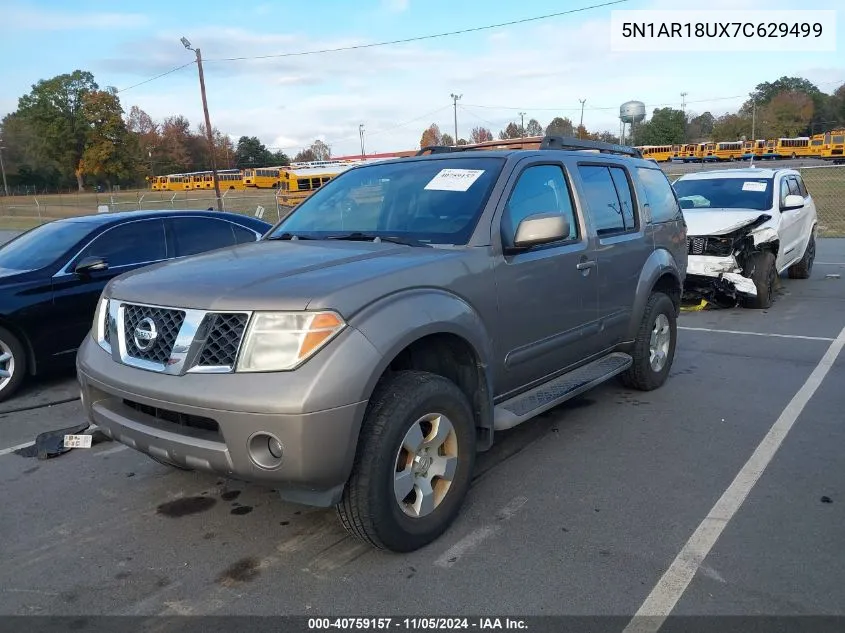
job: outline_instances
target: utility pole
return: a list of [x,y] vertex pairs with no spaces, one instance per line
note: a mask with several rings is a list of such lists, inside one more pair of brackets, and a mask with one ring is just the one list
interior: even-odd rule
[[525,136],[525,131],[524,118],[525,114],[524,112],[520,112],[518,113],[521,118],[521,126],[520,130],[521,136],[523,139]]
[[457,145],[458,139],[457,113],[457,102],[461,97],[462,99],[462,95],[457,95],[453,93],[450,95],[453,101],[454,113],[454,134],[455,132],[454,141],[455,145]]
[[195,52],[198,70],[203,109],[204,113],[206,132],[209,145],[213,180],[218,212],[223,210],[222,200],[220,191],[218,174],[217,170],[213,135],[207,102],[201,54],[200,48],[193,49],[190,42],[183,36],[181,42],[185,48]]
[[583,124],[584,106],[586,99],[578,99],[581,104],[581,110],[579,128],[579,138],[582,138]]
[[364,136],[364,123],[359,124],[359,131],[361,150],[361,157],[362,161],[365,157]]
[[6,148],[0,144],[0,170],[2,173],[3,185],[5,194],[7,197],[10,195],[6,177],[5,168],[3,161],[2,154],[2,150]]
[[684,92],[680,93],[681,98],[682,96],[681,108],[685,115],[685,105],[686,107],[685,98],[688,94],[687,92]]

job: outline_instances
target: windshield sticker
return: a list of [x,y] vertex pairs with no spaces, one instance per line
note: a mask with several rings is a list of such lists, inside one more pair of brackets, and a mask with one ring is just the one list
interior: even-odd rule
[[764,182],[745,181],[742,186],[742,190],[744,191],[765,192],[767,184]]
[[446,191],[467,191],[470,187],[484,172],[484,170],[462,169],[443,169],[423,188],[427,190]]

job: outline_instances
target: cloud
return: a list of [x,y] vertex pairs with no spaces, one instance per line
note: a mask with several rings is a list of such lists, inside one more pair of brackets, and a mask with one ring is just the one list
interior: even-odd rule
[[[184,34],[203,50],[212,124],[233,136],[258,136],[266,144],[294,152],[321,137],[331,145],[336,154],[355,153],[359,147],[358,124],[365,123],[365,142],[368,152],[415,148],[423,129],[433,122],[453,134],[452,92],[463,93],[458,110],[459,135],[466,137],[473,126],[488,126],[495,134],[522,111],[545,126],[554,116],[567,116],[576,123],[580,114],[580,99],[585,99],[584,124],[591,130],[619,130],[618,105],[632,98],[645,101],[649,113],[657,106],[681,104],[680,92],[687,92],[687,112],[711,111],[715,116],[737,108],[745,97],[724,100],[720,97],[747,94],[757,83],[806,70],[812,81],[845,78],[845,70],[832,55],[826,58],[770,54],[754,56],[644,53],[628,54],[611,52],[609,32],[610,10],[552,21],[417,43],[322,54],[220,62],[222,57],[243,57],[359,45],[372,40],[354,37],[333,38],[296,32],[270,33],[252,29],[201,27]],[[125,42],[102,64],[102,69],[142,79],[185,63],[189,57],[179,43],[180,32],[169,29]],[[136,103],[157,118],[182,112],[194,123],[202,120],[195,69],[190,68],[120,95],[125,109]],[[763,8],[761,0],[709,0],[708,8]],[[676,8],[676,0],[655,0],[638,8]],[[741,62],[742,72],[725,72]]]
[[3,21],[7,28],[12,28],[16,31],[51,31],[103,29],[123,29],[144,27],[152,22],[148,15],[137,13],[100,12],[82,13],[75,11],[65,11],[49,9],[37,9],[15,6],[3,10]]
[[388,11],[395,13],[401,13],[407,11],[410,7],[410,0],[382,0],[382,7]]

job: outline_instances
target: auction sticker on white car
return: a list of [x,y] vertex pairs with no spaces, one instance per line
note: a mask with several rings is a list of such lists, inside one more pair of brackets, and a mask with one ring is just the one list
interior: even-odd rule
[[745,181],[742,186],[742,190],[744,191],[765,192],[767,185],[765,182],[751,181]]
[[472,184],[484,173],[484,170],[462,169],[443,169],[423,188],[427,190],[450,191],[467,191]]

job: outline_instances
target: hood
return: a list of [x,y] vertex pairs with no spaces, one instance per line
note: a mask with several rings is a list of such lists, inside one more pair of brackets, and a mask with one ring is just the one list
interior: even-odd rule
[[684,217],[687,224],[687,236],[714,236],[728,234],[748,225],[755,224],[760,225],[770,220],[772,216],[758,210],[730,209],[693,209],[683,209]]
[[314,300],[367,280],[423,265],[427,262],[453,257],[457,254],[444,249],[398,245],[385,242],[317,241],[288,241],[265,240],[165,262],[120,275],[110,282],[106,294],[117,299],[174,307],[214,310],[303,310]]

